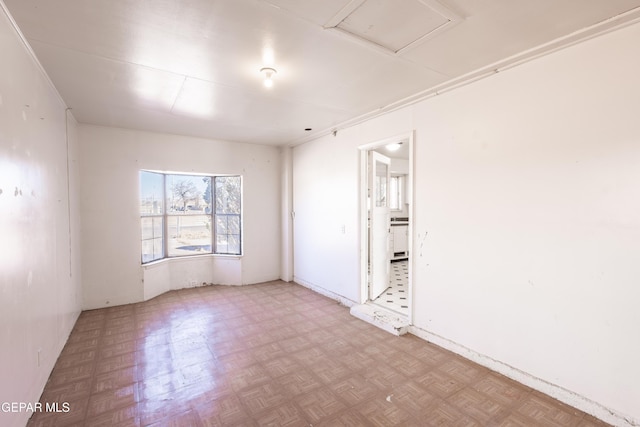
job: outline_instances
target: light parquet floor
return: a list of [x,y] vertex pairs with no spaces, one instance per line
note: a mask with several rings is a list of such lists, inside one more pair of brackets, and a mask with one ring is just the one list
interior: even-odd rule
[[299,285],[278,281],[263,284],[237,287],[213,286],[173,291],[143,303],[82,312],[44,390],[41,402],[69,403],[68,413],[34,413],[28,426],[399,426],[604,426],[602,422],[571,407],[409,334],[398,338],[349,315],[348,309]]

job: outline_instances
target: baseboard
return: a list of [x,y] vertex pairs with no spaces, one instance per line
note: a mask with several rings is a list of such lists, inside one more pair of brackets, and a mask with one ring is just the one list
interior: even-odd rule
[[388,332],[394,335],[399,336],[403,335],[408,332],[409,323],[407,319],[381,307],[378,307],[371,304],[356,304],[351,307],[350,312],[351,315]]
[[[608,423],[618,427],[640,427],[640,420],[622,414],[585,397],[557,385],[536,377],[509,365],[479,353],[460,344],[411,324],[408,328],[408,333],[430,342],[501,374],[533,389],[545,394]],[[350,308],[358,304],[352,300],[294,276],[293,281],[298,284],[327,297],[337,301],[341,304]]]
[[293,278],[293,282],[298,284],[311,290],[322,295],[339,302],[340,304],[350,308],[357,303],[356,302],[345,297],[311,283],[294,276]]
[[619,413],[585,397],[557,385],[536,377],[509,365],[491,358],[450,340],[415,326],[411,324],[408,331],[409,333],[439,346],[512,379],[595,417],[603,421],[618,427],[640,427],[640,421]]

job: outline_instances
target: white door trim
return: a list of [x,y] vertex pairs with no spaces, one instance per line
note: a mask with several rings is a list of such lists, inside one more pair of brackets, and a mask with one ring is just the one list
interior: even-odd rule
[[361,305],[368,301],[368,249],[367,232],[367,199],[368,177],[368,151],[394,142],[402,141],[409,144],[409,190],[407,195],[409,204],[408,214],[409,218],[408,234],[409,266],[409,276],[408,291],[410,300],[409,303],[408,321],[412,325],[414,301],[413,272],[414,259],[413,240],[413,227],[415,190],[414,149],[415,132],[411,131],[388,138],[364,144],[358,147],[360,151],[359,219],[360,239],[360,291],[359,296]]

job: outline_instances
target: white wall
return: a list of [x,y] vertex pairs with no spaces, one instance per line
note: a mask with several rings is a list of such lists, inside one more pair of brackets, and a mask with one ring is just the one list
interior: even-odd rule
[[[82,194],[84,309],[137,302],[156,295],[168,286],[173,289],[183,287],[181,283],[165,283],[154,273],[149,274],[156,279],[153,289],[145,291],[142,280],[144,275],[140,263],[139,189],[139,169],[212,174],[239,174],[243,176],[243,257],[232,266],[224,267],[232,261],[219,259],[212,261],[210,256],[190,259],[190,281],[226,284],[232,279],[238,281],[230,284],[248,284],[277,279],[280,273],[280,168],[278,148],[271,147],[86,125],[79,125],[79,133],[81,160]],[[166,271],[175,278],[184,262],[178,261]]]
[[[0,69],[0,346],[0,402],[37,402],[53,367],[79,314],[81,301],[80,274],[78,181],[76,123],[71,115],[67,118],[64,104],[15,28],[0,1],[0,50],[2,58]],[[10,413],[2,411],[0,415],[0,426],[20,426],[25,424],[32,412]]]
[[293,174],[292,147],[284,147],[280,149],[281,169],[281,260],[281,268],[280,279],[289,282],[293,280],[293,220],[292,216],[293,208]]
[[295,217],[294,224],[294,280],[306,286],[323,291],[332,296],[346,298],[347,302],[360,302],[360,247],[359,212],[360,196],[359,183],[360,173],[359,168],[360,154],[357,146],[409,132],[414,124],[410,115],[400,111],[380,118],[375,125],[370,122],[338,132],[315,141],[295,147],[293,155],[293,192]]
[[[356,151],[347,149],[341,138],[327,137],[316,143],[309,143],[296,147],[293,154],[293,162],[294,258],[294,281],[312,288],[319,288],[354,301],[359,300],[359,289],[354,285],[358,283],[359,266],[357,217],[358,199],[358,170],[352,166],[357,166],[358,159]],[[345,233],[341,234],[343,224]]]
[[[294,154],[296,273],[297,279],[357,301],[359,282],[357,271],[358,166],[356,146],[415,129],[414,286],[414,331],[620,426],[640,424],[639,310],[640,246],[640,90],[640,58],[637,54],[640,23],[547,56],[404,109],[296,148]],[[338,223],[349,223],[347,236],[338,236]],[[340,210],[329,204],[337,200]]]

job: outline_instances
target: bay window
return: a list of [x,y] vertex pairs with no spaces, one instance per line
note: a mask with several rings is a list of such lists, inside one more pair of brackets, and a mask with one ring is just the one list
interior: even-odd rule
[[203,254],[241,254],[241,176],[231,176],[171,174],[141,170],[140,175],[140,203],[142,250],[142,264],[168,257],[176,257]]

